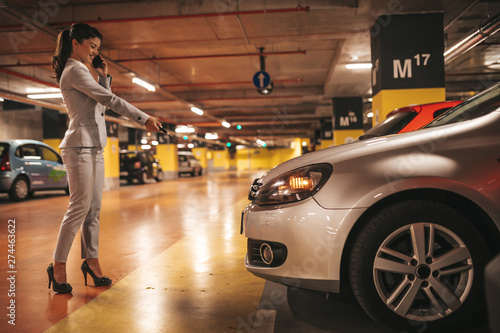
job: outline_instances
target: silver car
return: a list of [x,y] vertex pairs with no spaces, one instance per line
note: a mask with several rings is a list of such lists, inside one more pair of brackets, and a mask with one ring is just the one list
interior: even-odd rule
[[203,169],[200,161],[196,158],[192,152],[184,151],[179,151],[178,154],[179,171],[178,172],[179,175],[188,173],[192,176],[198,176],[202,175]]
[[350,286],[359,303],[372,318],[394,329],[407,331],[432,330],[450,331],[474,319],[482,309],[484,298],[484,266],[500,249],[500,85],[495,85],[439,117],[420,131],[371,139],[317,151],[286,162],[274,168],[252,184],[249,196],[252,203],[247,206],[242,217],[243,232],[248,239],[248,250],[245,260],[246,269],[257,276],[289,286],[338,293],[342,286]]

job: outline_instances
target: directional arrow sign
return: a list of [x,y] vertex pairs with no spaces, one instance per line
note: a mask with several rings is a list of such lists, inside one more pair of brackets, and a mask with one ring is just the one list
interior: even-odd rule
[[271,80],[270,75],[265,71],[257,71],[253,77],[253,83],[255,87],[259,89],[263,89],[267,87],[270,84]]

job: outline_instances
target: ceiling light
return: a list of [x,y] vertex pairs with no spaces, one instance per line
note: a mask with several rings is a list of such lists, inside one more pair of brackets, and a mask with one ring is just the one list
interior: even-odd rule
[[206,133],[205,135],[205,139],[210,140],[217,140],[218,138],[218,134],[216,133]]
[[231,126],[230,123],[229,123],[226,121],[222,121],[221,125],[222,123],[222,127],[223,125],[225,128],[229,128]]
[[303,147],[307,146],[307,142],[305,141],[303,141],[302,144]]
[[4,100],[4,99],[0,97],[0,102],[3,102]]
[[183,125],[179,125],[175,127],[175,132],[180,134],[193,133],[195,132],[195,128],[194,128],[190,126]]
[[346,64],[345,67],[348,69],[368,69],[372,68],[372,64],[370,63],[354,63],[350,64]]
[[53,93],[60,92],[60,89],[51,87],[47,88],[28,87],[27,89],[26,87],[26,93],[32,94],[39,93]]
[[58,98],[62,98],[62,94],[60,93],[49,93],[45,94],[32,94],[27,96],[28,98],[33,99],[49,99]]
[[367,115],[368,118],[372,118],[374,116],[373,112],[369,112]]
[[154,140],[153,142],[152,140],[152,145],[154,146],[158,146],[159,142]]
[[141,144],[146,144],[149,142],[145,139],[142,139],[141,142]]
[[146,150],[147,150],[151,149],[151,146],[147,144],[145,145],[141,145],[141,149]]
[[132,80],[133,83],[143,87],[147,89],[147,90],[151,92],[155,92],[156,88],[151,84],[138,78],[134,77]]
[[193,147],[194,149],[194,144],[193,143],[189,143],[188,146],[188,148],[192,149]]
[[196,114],[200,115],[200,116],[204,114],[204,111],[199,108],[193,106],[192,108],[191,106],[191,111],[195,113]]

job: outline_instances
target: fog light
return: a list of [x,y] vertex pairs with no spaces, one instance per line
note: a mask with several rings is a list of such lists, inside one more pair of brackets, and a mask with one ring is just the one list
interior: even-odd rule
[[272,263],[273,259],[273,251],[270,245],[266,243],[263,243],[260,247],[260,255],[262,260],[265,264],[269,265]]

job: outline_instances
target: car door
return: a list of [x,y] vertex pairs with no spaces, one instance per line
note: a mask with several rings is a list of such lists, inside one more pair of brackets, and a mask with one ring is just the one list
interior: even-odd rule
[[61,157],[57,153],[51,149],[47,147],[41,145],[37,145],[37,148],[42,158],[42,162],[45,168],[45,171],[47,175],[46,183],[46,187],[55,188],[66,188],[67,184],[67,175],[66,170]]
[[47,174],[45,166],[42,162],[42,158],[35,144],[26,144],[19,146],[16,150],[15,156],[19,158],[23,169],[30,177],[30,187],[33,189],[39,188],[43,188],[46,186],[48,174]]

